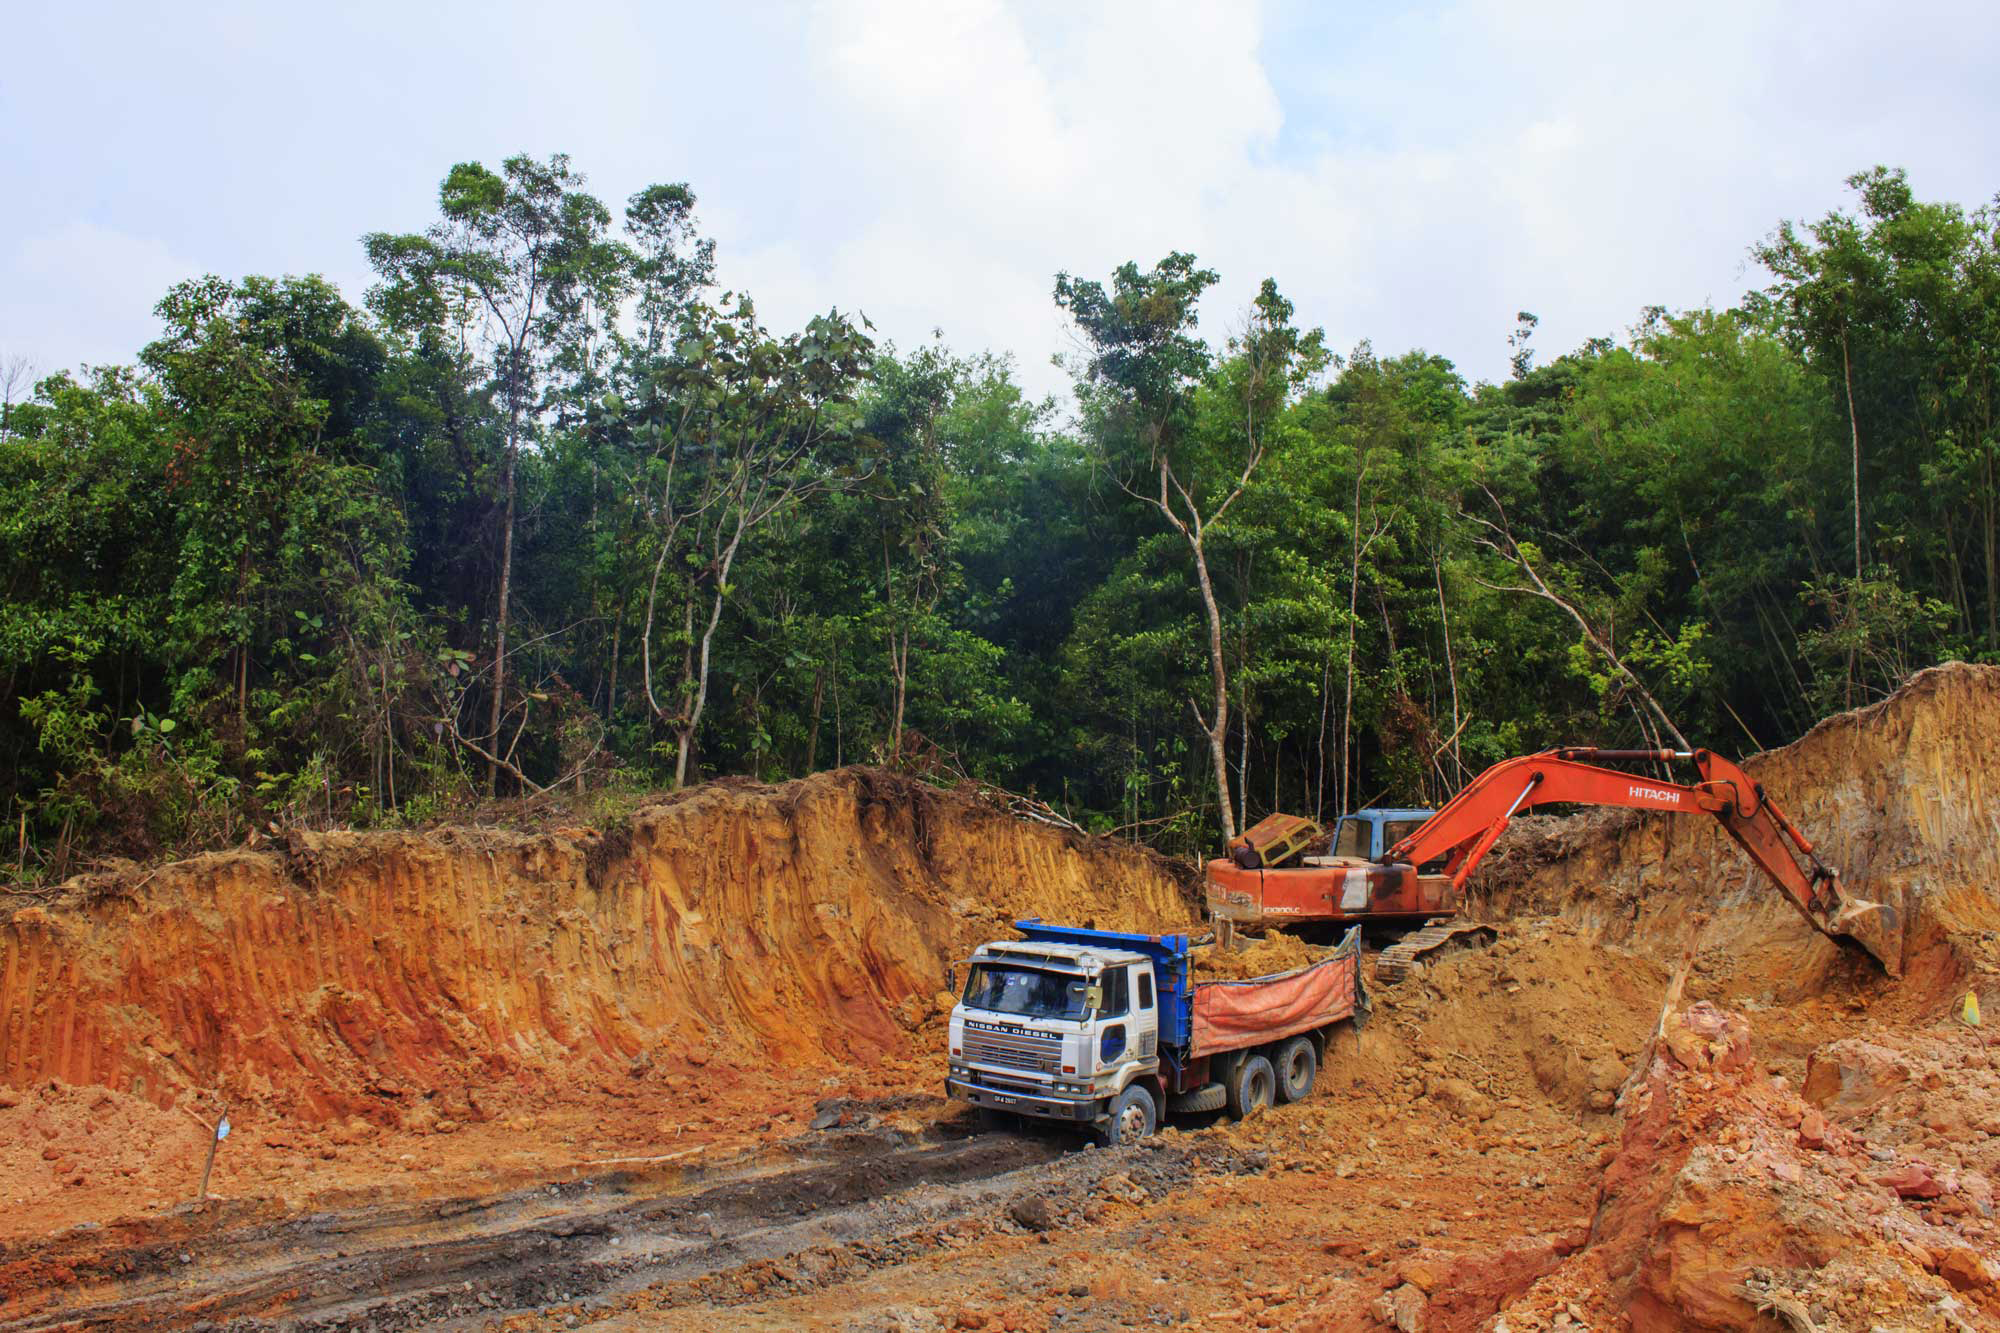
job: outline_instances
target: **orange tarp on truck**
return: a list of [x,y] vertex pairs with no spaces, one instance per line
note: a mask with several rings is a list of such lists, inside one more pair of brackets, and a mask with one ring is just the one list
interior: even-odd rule
[[1353,1015],[1357,1005],[1359,950],[1343,948],[1336,956],[1306,969],[1248,981],[1201,983],[1195,987],[1192,1003],[1191,1049],[1195,1054],[1210,1054],[1263,1044],[1283,1037],[1319,1028]]

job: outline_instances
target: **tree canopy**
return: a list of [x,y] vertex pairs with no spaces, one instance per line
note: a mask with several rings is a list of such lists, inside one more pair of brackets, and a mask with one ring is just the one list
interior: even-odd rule
[[1853,208],[1777,226],[1750,249],[1764,276],[1733,308],[1635,311],[1631,333],[1543,357],[1523,312],[1504,383],[1473,383],[1429,350],[1333,349],[1271,279],[1212,330],[1199,322],[1218,276],[1186,252],[1054,281],[1054,304],[1076,330],[1075,406],[1030,398],[1004,353],[887,342],[861,315],[835,310],[774,330],[725,271],[686,183],[650,185],[614,214],[564,156],[451,167],[431,217],[364,238],[378,280],[359,306],[319,277],[202,277],[160,297],[160,334],[127,365],[59,372],[8,396],[0,431],[0,783],[16,833],[15,874],[60,877],[98,856],[221,846],[288,824],[415,824],[492,801],[592,801],[729,773],[772,779],[862,760],[1029,793],[1083,826],[1194,853],[1265,813],[1438,802],[1485,763],[1558,742],[1767,748],[1945,658],[2000,659],[2000,214],[1920,198],[1902,172],[1880,167],[1852,176]]

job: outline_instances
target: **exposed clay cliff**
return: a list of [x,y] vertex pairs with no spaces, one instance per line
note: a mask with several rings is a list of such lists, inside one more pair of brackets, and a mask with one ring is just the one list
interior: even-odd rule
[[289,851],[223,853],[75,886],[60,902],[16,911],[0,928],[0,1080],[20,1088],[44,1080],[109,1087],[164,1106],[197,1089],[306,1120],[392,1116],[408,1094],[494,1096],[511,1088],[587,1081],[599,1070],[741,1058],[787,1067],[873,1060],[905,1043],[911,1005],[928,1007],[947,961],[1023,914],[1153,929],[1185,926],[1192,912],[1184,883],[1169,864],[1144,851],[1011,818],[975,800],[881,773],[853,768],[775,787],[716,783],[643,807],[616,831],[561,829],[533,836],[452,828],[425,835],[340,833],[294,837]]
[[[1961,978],[2000,962],[1985,934],[2000,924],[2000,667],[1953,663],[1917,674],[1903,690],[1876,705],[1829,718],[1794,744],[1749,758],[1743,765],[1785,809],[1854,896],[1892,905],[1904,914],[1906,993],[1937,999],[1951,993]],[[1583,922],[1603,938],[1671,959],[1679,953],[1697,910],[1714,916],[1702,942],[1712,967],[1743,972],[1778,999],[1810,993],[1836,979],[1858,983],[1871,975],[1868,961],[1813,931],[1715,824],[1705,816],[1602,812],[1518,820],[1474,879],[1483,911],[1499,917],[1555,913]]]

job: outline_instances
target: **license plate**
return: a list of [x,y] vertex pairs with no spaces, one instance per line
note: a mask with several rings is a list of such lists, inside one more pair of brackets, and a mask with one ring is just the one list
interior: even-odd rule
[[1016,1104],[1016,1098],[1009,1096],[994,1094],[991,1099],[998,1104],[1009,1105]]

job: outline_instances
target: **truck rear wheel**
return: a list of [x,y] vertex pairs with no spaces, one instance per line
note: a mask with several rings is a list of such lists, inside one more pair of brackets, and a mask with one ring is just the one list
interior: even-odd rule
[[1112,1101],[1104,1124],[1098,1131],[1099,1140],[1107,1147],[1136,1142],[1151,1135],[1158,1126],[1157,1108],[1151,1093],[1142,1085],[1136,1083],[1129,1086]]
[[1176,1112],[1195,1114],[1212,1112],[1223,1109],[1226,1101],[1226,1090],[1222,1083],[1212,1082],[1191,1091],[1169,1098],[1169,1109]]
[[1276,1075],[1270,1060],[1263,1055],[1252,1055],[1238,1063],[1225,1082],[1227,1111],[1235,1118],[1242,1119],[1273,1105],[1276,1091]]
[[1317,1074],[1317,1054],[1313,1042],[1307,1036],[1295,1036],[1279,1047],[1275,1057],[1276,1091],[1277,1101],[1286,1104],[1304,1099],[1311,1093]]

